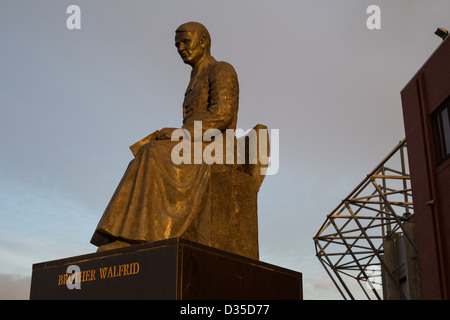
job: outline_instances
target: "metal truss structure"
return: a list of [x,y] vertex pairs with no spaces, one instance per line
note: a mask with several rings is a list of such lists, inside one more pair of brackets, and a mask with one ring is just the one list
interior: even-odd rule
[[[399,143],[373,171],[327,216],[326,220],[314,238],[316,250],[316,255],[344,299],[357,299],[356,290],[362,289],[363,297],[370,299],[383,299],[382,284],[388,279],[397,284],[396,270],[386,264],[383,258],[384,250],[383,241],[395,233],[404,235],[405,239],[410,242],[417,253],[414,241],[406,231],[404,224],[413,218],[413,206],[410,182],[410,177],[407,171],[406,150],[406,139]],[[398,284],[396,285],[400,298],[406,299]]]

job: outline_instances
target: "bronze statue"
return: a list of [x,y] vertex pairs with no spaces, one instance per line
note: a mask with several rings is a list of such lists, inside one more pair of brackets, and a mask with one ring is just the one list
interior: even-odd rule
[[[90,243],[99,247],[98,252],[140,243],[179,237],[184,237],[201,243],[258,259],[256,207],[256,195],[260,184],[241,180],[248,179],[249,173],[245,173],[246,177],[240,177],[246,169],[239,169],[236,164],[229,165],[187,164],[175,165],[171,159],[171,150],[180,142],[170,140],[175,128],[164,128],[153,133],[130,147],[135,157],[130,163],[100,221]],[[194,121],[201,121],[203,133],[209,129],[217,129],[221,132],[236,128],[238,107],[239,88],[237,75],[234,69],[229,63],[217,61],[210,54],[211,39],[208,31],[201,23],[189,22],[181,25],[176,31],[175,45],[183,61],[192,67],[190,81],[186,91],[183,106],[183,123],[182,128],[194,136]],[[240,202],[235,195],[239,193],[247,198]],[[241,213],[249,211],[251,216]],[[237,234],[236,240],[232,234]]]

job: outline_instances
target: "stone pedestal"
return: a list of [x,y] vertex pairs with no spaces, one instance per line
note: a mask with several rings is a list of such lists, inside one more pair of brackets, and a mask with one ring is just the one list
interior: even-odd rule
[[297,272],[185,240],[177,238],[118,249],[100,253],[96,253],[36,264],[33,265],[30,299],[133,299],[166,300],[231,300],[238,299],[257,300],[261,299],[284,300],[302,300],[302,274]]

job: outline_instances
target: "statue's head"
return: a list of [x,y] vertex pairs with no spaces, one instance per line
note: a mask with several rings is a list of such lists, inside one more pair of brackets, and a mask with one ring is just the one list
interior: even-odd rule
[[181,57],[185,63],[190,65],[194,67],[197,64],[205,57],[210,55],[211,39],[208,31],[205,26],[197,22],[187,22],[178,27],[176,31],[175,40],[175,44]]

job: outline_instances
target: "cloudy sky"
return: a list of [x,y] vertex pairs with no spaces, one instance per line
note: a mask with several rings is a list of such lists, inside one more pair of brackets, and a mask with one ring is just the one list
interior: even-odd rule
[[[312,239],[329,213],[404,136],[400,91],[442,41],[434,33],[437,27],[450,28],[450,2],[446,0],[339,0],[281,0],[173,1],[153,0],[42,1],[2,0],[0,6],[0,299],[28,299],[31,264],[94,252],[96,248],[88,242],[132,155],[127,147],[156,129],[180,126],[182,118],[181,107],[191,68],[183,64],[174,47],[174,30],[185,21],[199,21],[206,25],[212,35],[212,54],[218,60],[226,60],[236,68],[240,83],[240,108],[238,127],[246,130],[259,123],[280,131],[280,168],[278,174],[266,178],[259,194],[260,257],[262,261],[303,272],[304,299],[341,299],[340,295],[317,260]],[[66,7],[76,3],[81,9],[81,30],[68,30]],[[381,30],[369,30],[366,25],[368,6],[374,4],[381,8]]]

